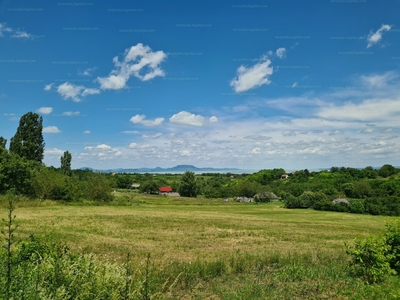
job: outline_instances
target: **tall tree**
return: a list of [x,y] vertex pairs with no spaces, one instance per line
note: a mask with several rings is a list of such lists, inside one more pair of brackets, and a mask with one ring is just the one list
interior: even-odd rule
[[6,147],[7,139],[3,138],[5,137],[0,136],[0,147],[5,149]]
[[62,173],[66,174],[67,175],[71,175],[71,164],[72,156],[70,152],[69,151],[65,151],[63,155],[63,156],[60,157],[61,165],[61,169]]
[[197,186],[195,176],[193,172],[187,171],[182,176],[178,191],[181,196],[188,197],[196,197],[197,195]]
[[42,125],[43,118],[36,113],[28,112],[21,117],[17,131],[13,138],[11,138],[10,143],[10,152],[16,153],[20,156],[32,161],[35,161],[41,163],[43,158],[44,148],[45,145],[42,133],[43,126]]

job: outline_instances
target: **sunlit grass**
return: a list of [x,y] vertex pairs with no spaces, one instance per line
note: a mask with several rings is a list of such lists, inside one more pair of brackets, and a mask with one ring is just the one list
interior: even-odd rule
[[205,259],[226,255],[235,251],[243,251],[251,253],[278,252],[282,253],[335,252],[344,252],[344,242],[349,242],[359,235],[376,234],[382,232],[387,217],[306,210],[286,210],[281,203],[256,204],[234,203],[213,200],[174,198],[155,196],[136,196],[130,206],[87,206],[51,205],[28,207],[19,207],[16,211],[20,235],[27,236],[32,233],[41,237],[46,237],[69,244],[72,248],[118,258],[129,252],[139,260],[143,260],[147,253],[162,260],[173,260],[191,261],[198,258]]

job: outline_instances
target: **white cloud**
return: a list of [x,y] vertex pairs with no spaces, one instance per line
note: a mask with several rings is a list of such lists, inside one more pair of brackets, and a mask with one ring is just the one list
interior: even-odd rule
[[88,130],[86,130],[82,133],[85,134],[90,134],[90,131]]
[[44,152],[45,155],[49,155],[60,156],[64,154],[64,151],[57,148],[53,148],[51,149],[45,149]]
[[63,112],[62,115],[65,116],[79,116],[80,114],[80,112],[78,111],[75,112],[69,111],[65,112]]
[[112,149],[112,147],[105,144],[99,144],[101,145],[96,146],[97,149],[108,150]]
[[132,149],[137,147],[139,145],[136,143],[130,143],[129,148],[131,148]]
[[3,32],[12,32],[12,28],[8,27],[6,27],[5,23],[0,23],[0,37],[3,37],[3,35],[4,37]]
[[157,133],[153,135],[144,134],[143,133],[142,138],[147,139],[156,139],[161,137],[162,135],[162,133]]
[[101,92],[97,89],[91,88],[85,88],[82,93],[83,98],[84,97],[88,95],[98,94]]
[[368,48],[376,44],[381,41],[383,32],[386,31],[390,31],[392,26],[383,24],[382,25],[375,33],[371,30],[367,38],[367,43],[368,41],[367,48]]
[[200,115],[191,114],[190,112],[182,111],[174,115],[168,120],[172,123],[183,125],[200,126],[204,125],[205,121],[204,117]]
[[51,90],[53,83],[47,85],[45,85],[44,90],[47,91]]
[[44,115],[50,114],[53,110],[53,108],[51,107],[42,107],[36,110],[37,113],[46,114]]
[[399,76],[395,73],[391,71],[390,71],[380,75],[377,74],[373,75],[367,75],[361,76],[361,83],[365,86],[369,88],[381,88],[385,87],[394,79],[398,77]]
[[21,38],[32,39],[35,37],[31,34],[26,33],[28,32],[22,31],[17,31],[10,37],[17,38]]
[[211,123],[215,123],[219,121],[217,117],[215,116],[213,116],[209,118],[209,122]]
[[160,64],[167,58],[167,54],[162,51],[153,52],[149,46],[145,46],[141,43],[139,43],[126,50],[122,61],[120,62],[116,56],[113,60],[115,68],[108,77],[98,77],[97,80],[100,84],[100,89],[112,89],[116,90],[125,88],[127,82],[132,75],[143,81],[150,80],[158,76],[165,76],[164,71],[160,68]]
[[36,37],[24,31],[22,31],[18,29],[13,29],[9,27],[6,26],[5,23],[0,23],[0,37],[2,37],[4,36],[3,32],[5,32],[9,33],[14,32],[14,34],[10,36],[13,38],[28,39],[33,39]]
[[297,87],[298,83],[296,82],[294,82],[291,87],[293,88]]
[[276,55],[280,58],[282,59],[283,58],[286,56],[286,49],[284,48],[278,48],[276,51]]
[[134,124],[141,124],[145,126],[156,126],[161,125],[164,120],[164,118],[157,118],[153,120],[148,120],[144,119],[147,117],[144,115],[140,115],[138,114],[134,116],[129,120]]
[[78,96],[82,93],[80,92],[85,88],[82,86],[76,86],[76,85],[66,82],[58,86],[57,91],[66,101],[69,97],[70,98],[75,102],[79,102],[81,101]]
[[323,118],[330,119],[338,120],[361,121],[366,121],[383,120],[400,115],[400,96],[396,99],[375,99],[365,100],[358,104],[355,104],[350,102],[345,104],[336,106],[332,105],[325,107],[321,108],[317,113],[318,116]]
[[58,86],[57,91],[62,97],[66,100],[70,98],[75,102],[79,102],[82,100],[78,97],[84,97],[88,95],[99,94],[100,92],[98,89],[86,88],[84,86],[80,86],[72,84],[66,82]]
[[80,70],[78,73],[78,75],[83,76],[92,76],[92,74],[90,74],[98,68],[95,67],[93,68],[88,68],[81,72]]
[[230,83],[236,93],[240,93],[260,86],[266,84],[270,84],[271,82],[268,77],[273,74],[273,67],[270,67],[271,61],[264,56],[258,63],[248,68],[242,65],[237,70],[237,76]]
[[48,126],[44,128],[43,129],[43,133],[60,133],[61,131],[55,126]]
[[261,153],[260,148],[257,147],[257,148],[252,149],[251,153],[254,154],[260,154]]
[[181,156],[190,156],[191,155],[190,151],[186,150],[181,150],[183,151],[180,151]]

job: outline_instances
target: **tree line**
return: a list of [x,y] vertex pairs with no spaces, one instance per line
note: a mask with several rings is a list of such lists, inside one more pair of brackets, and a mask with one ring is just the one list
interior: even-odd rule
[[[133,182],[140,184],[139,191],[143,193],[157,193],[161,186],[171,186],[173,191],[178,192],[181,196],[213,198],[245,197],[252,198],[257,202],[267,202],[272,200],[275,195],[284,202],[287,208],[313,208],[319,210],[327,210],[380,215],[400,215],[400,169],[388,164],[376,169],[369,166],[363,169],[340,167],[333,167],[329,170],[311,172],[306,169],[288,173],[282,168],[261,171],[251,174],[219,174],[207,173],[196,175],[192,172],[181,174],[114,174],[97,172],[89,170],[71,170],[72,154],[66,150],[60,158],[60,168],[48,167],[42,163],[45,144],[42,133],[42,117],[35,113],[29,112],[21,117],[16,133],[11,139],[9,150],[6,149],[7,140],[0,136],[0,194],[4,194],[9,190],[14,189],[20,194],[33,198],[72,201],[78,201],[84,199],[107,202],[113,200],[112,191],[118,188],[123,189],[130,188]],[[342,199],[334,203],[334,199]]]

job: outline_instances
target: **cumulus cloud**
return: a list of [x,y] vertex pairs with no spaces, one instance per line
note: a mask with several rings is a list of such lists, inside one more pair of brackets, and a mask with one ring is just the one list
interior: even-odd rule
[[101,144],[95,147],[98,149],[104,150],[108,150],[112,149],[112,147],[108,145],[104,144]]
[[84,97],[88,95],[98,94],[101,92],[97,89],[85,88],[86,87],[82,86],[71,84],[68,82],[66,82],[58,86],[57,91],[62,97],[66,100],[70,98],[75,102],[79,102],[82,100],[78,97]]
[[86,130],[82,133],[85,134],[90,134],[90,131],[88,130]]
[[233,87],[235,92],[238,93],[246,91],[266,84],[270,84],[269,76],[273,75],[273,67],[270,67],[271,61],[267,57],[263,57],[258,63],[250,67],[246,67],[242,65],[237,69],[237,76],[229,84]]
[[215,116],[213,116],[209,118],[209,122],[211,123],[215,123],[219,121],[217,117]]
[[48,126],[44,128],[43,129],[43,133],[60,133],[61,131],[55,126]]
[[53,108],[51,107],[42,107],[38,109],[37,108],[36,112],[42,114],[46,114],[44,115],[50,114],[53,110]]
[[276,55],[280,58],[282,59],[283,58],[286,56],[286,49],[284,48],[278,48],[276,51]]
[[156,126],[161,125],[164,120],[164,118],[157,118],[153,120],[148,120],[144,119],[147,117],[144,115],[140,115],[138,114],[134,116],[129,120],[134,124],[140,124],[146,126]]
[[391,30],[392,26],[384,24],[382,24],[382,26],[375,32],[374,32],[371,30],[367,38],[367,48],[368,48],[380,42],[381,41],[383,32]]
[[100,84],[100,89],[112,89],[117,90],[125,88],[127,82],[132,75],[143,81],[150,80],[158,76],[165,76],[164,71],[160,68],[160,64],[167,58],[167,54],[162,51],[153,52],[149,46],[144,46],[141,42],[125,51],[122,61],[119,61],[118,57],[114,57],[113,61],[115,66],[115,68],[108,77],[98,77],[97,80]]
[[182,111],[174,115],[168,120],[172,123],[183,125],[199,126],[203,126],[205,122],[205,118],[203,116],[199,115],[192,114],[186,111]]

